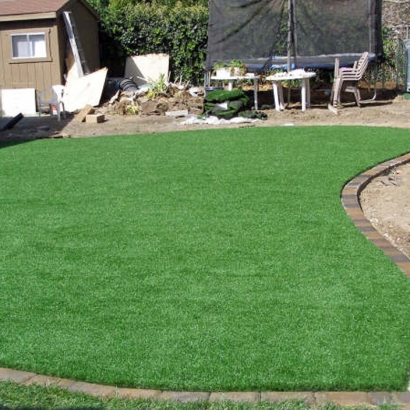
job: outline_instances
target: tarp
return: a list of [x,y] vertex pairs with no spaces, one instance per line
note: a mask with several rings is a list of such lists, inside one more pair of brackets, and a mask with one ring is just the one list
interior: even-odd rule
[[[288,39],[292,39],[290,46],[293,67],[322,67],[333,66],[335,57],[340,57],[342,62],[353,62],[365,51],[370,52],[370,57],[374,58],[382,54],[381,24],[381,0],[209,0],[210,13],[208,31],[208,41],[206,67],[210,68],[217,62],[239,59],[256,68],[268,68],[286,64],[288,56]],[[290,30],[291,36],[287,36]]]

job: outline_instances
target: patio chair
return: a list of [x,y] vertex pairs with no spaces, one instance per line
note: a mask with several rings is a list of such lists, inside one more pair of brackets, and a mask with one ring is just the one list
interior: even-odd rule
[[38,93],[37,99],[38,109],[39,115],[41,116],[42,109],[40,108],[47,105],[50,111],[50,115],[53,115],[54,106],[57,113],[57,120],[60,121],[61,119],[61,113],[63,113],[64,119],[66,115],[65,110],[63,98],[65,86],[61,85],[54,85]]
[[353,93],[358,106],[361,106],[361,98],[358,83],[363,77],[368,66],[369,54],[368,52],[364,52],[358,61],[357,59],[352,68],[345,67],[339,68],[339,59],[335,59],[335,64],[334,79],[329,107],[330,111],[337,113],[338,106],[341,102],[341,95],[342,91]]

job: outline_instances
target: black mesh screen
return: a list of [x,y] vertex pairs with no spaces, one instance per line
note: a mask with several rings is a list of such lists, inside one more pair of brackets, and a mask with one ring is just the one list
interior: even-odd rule
[[286,63],[288,52],[288,34],[290,26],[292,35],[291,50],[293,65],[300,67],[314,66],[319,67],[333,65],[335,56],[340,57],[341,61],[352,62],[364,51],[369,51],[374,58],[382,53],[381,32],[381,0],[210,0],[209,5],[210,12],[209,21],[207,68],[220,61],[229,61],[233,59],[239,59],[256,68],[266,68]]

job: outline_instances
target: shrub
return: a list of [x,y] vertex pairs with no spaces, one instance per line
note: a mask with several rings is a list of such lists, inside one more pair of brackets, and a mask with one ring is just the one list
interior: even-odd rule
[[120,0],[107,6],[100,0],[96,0],[93,5],[100,14],[101,24],[100,33],[102,48],[101,53],[102,63],[109,68],[109,76],[123,76],[126,57],[132,55],[142,55],[152,53],[167,53],[170,57],[171,80],[180,80],[194,84],[201,82],[203,77],[203,64],[206,57],[208,8],[200,5],[187,7],[180,3],[173,7],[158,5],[161,2],[133,4],[129,2],[122,4]]

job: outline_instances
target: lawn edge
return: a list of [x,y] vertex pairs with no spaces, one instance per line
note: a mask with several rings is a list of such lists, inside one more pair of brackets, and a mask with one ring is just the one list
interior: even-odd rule
[[255,403],[270,402],[302,401],[310,407],[322,406],[328,403],[332,403],[338,406],[378,406],[387,405],[410,406],[410,391],[404,392],[394,392],[376,391],[372,392],[362,391],[311,391],[293,391],[288,392],[280,391],[238,392],[200,392],[151,390],[147,389],[127,388],[84,382],[62,378],[45,376],[34,373],[0,367],[0,382],[9,382],[21,384],[27,386],[37,385],[44,388],[55,387],[61,388],[73,393],[79,393],[103,399],[107,398],[138,399],[149,399],[161,401],[175,401],[183,403],[199,401],[218,402],[222,401]]
[[381,234],[377,231],[371,223],[365,216],[360,203],[360,195],[364,188],[375,178],[399,166],[410,162],[410,152],[399,157],[388,160],[373,167],[356,176],[343,187],[341,194],[341,202],[346,212],[351,219],[358,230],[378,248],[382,250],[405,274],[410,281],[410,259],[399,250]]

